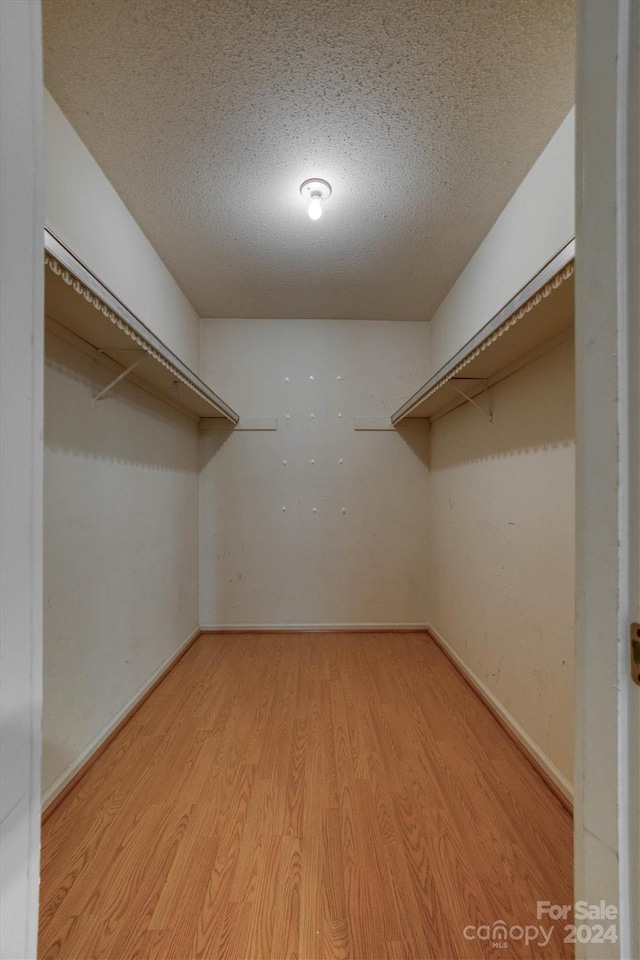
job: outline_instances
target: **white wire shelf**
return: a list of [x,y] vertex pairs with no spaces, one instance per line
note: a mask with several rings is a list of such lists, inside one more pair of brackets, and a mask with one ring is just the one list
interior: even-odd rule
[[80,348],[84,345],[119,374],[95,399],[101,398],[121,380],[126,377],[173,406],[199,418],[223,418],[236,425],[239,415],[218,396],[92,273],[46,228],[44,238],[46,271],[45,286],[45,312],[49,329],[59,333],[61,328],[69,333]]
[[[575,241],[571,240],[460,350],[391,416],[394,426],[406,418],[435,419],[477,396],[508,375],[572,335],[574,312],[574,272]],[[479,407],[490,417],[490,412],[477,402]]]

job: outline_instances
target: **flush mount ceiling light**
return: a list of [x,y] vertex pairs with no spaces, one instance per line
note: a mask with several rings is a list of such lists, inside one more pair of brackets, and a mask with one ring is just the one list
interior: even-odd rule
[[332,190],[331,186],[327,181],[320,179],[312,178],[303,182],[300,187],[300,193],[309,203],[308,213],[311,219],[316,220],[320,218],[322,214],[322,202],[330,197]]

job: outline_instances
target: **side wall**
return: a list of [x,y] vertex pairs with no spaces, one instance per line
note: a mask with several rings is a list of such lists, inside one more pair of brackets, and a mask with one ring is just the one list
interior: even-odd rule
[[278,417],[277,432],[231,432],[219,426],[201,440],[200,616],[202,626],[255,625],[261,626],[400,624],[424,624],[429,606],[426,565],[428,473],[426,425],[418,422],[396,431],[354,431],[354,417],[388,418],[409,389],[417,386],[428,355],[428,324],[368,321],[233,320],[202,320],[201,362],[204,378],[214,378],[222,393],[249,417]]
[[51,96],[45,90],[45,225],[91,270],[171,349],[197,373],[198,363],[199,318],[120,198]]
[[198,440],[196,423],[130,384],[121,383],[104,399],[96,402],[91,398],[114,377],[111,371],[52,334],[47,336],[45,373],[44,628],[43,786],[45,803],[52,799],[193,632],[198,626]]
[[[573,741],[574,487],[573,365],[571,344],[563,344],[490,390],[495,422],[491,423],[469,404],[432,424],[430,526],[431,624],[454,656],[482,684],[498,710],[506,714],[564,792],[571,794]],[[514,296],[574,235],[574,114],[572,110],[542,153],[431,320],[431,362],[424,374],[433,374]]]
[[40,3],[21,0],[4,0],[0,5],[0,243],[1,265],[0,302],[0,440],[1,462],[0,489],[0,585],[0,702],[2,729],[1,769],[0,956],[5,960],[29,960],[36,955],[38,920],[42,658],[42,260],[43,173],[41,120],[42,114],[42,84]]
[[572,110],[536,162],[472,258],[431,320],[431,363],[422,381],[434,373],[477,333],[574,235],[574,114]]
[[[92,397],[113,375],[55,336],[47,342],[45,450],[45,527],[44,706],[43,787],[45,804],[52,799],[198,626],[198,442],[196,424],[129,384],[120,384],[105,400],[94,404]],[[49,94],[45,92],[45,189],[46,225],[170,347],[193,369],[198,371],[199,318],[88,151]]]
[[549,771],[568,793],[572,777],[574,590],[574,477],[573,342],[560,345],[491,389],[493,424],[468,404],[432,423],[431,434],[430,568],[432,572],[430,619],[436,631],[516,721],[539,752],[555,769]]

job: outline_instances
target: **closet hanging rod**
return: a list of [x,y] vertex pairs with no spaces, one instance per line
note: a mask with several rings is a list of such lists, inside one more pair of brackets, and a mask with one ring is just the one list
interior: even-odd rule
[[235,425],[239,420],[239,415],[218,396],[171,350],[107,287],[49,230],[44,227],[44,242],[45,252],[92,294],[110,311],[114,314],[135,334],[135,338],[151,356],[157,355],[161,363],[171,370],[175,371],[184,383]]

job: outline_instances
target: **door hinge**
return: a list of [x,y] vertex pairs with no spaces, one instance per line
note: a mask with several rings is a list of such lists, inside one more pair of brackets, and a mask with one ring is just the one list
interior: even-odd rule
[[640,686],[640,623],[634,621],[630,626],[630,647],[631,675],[634,683]]

